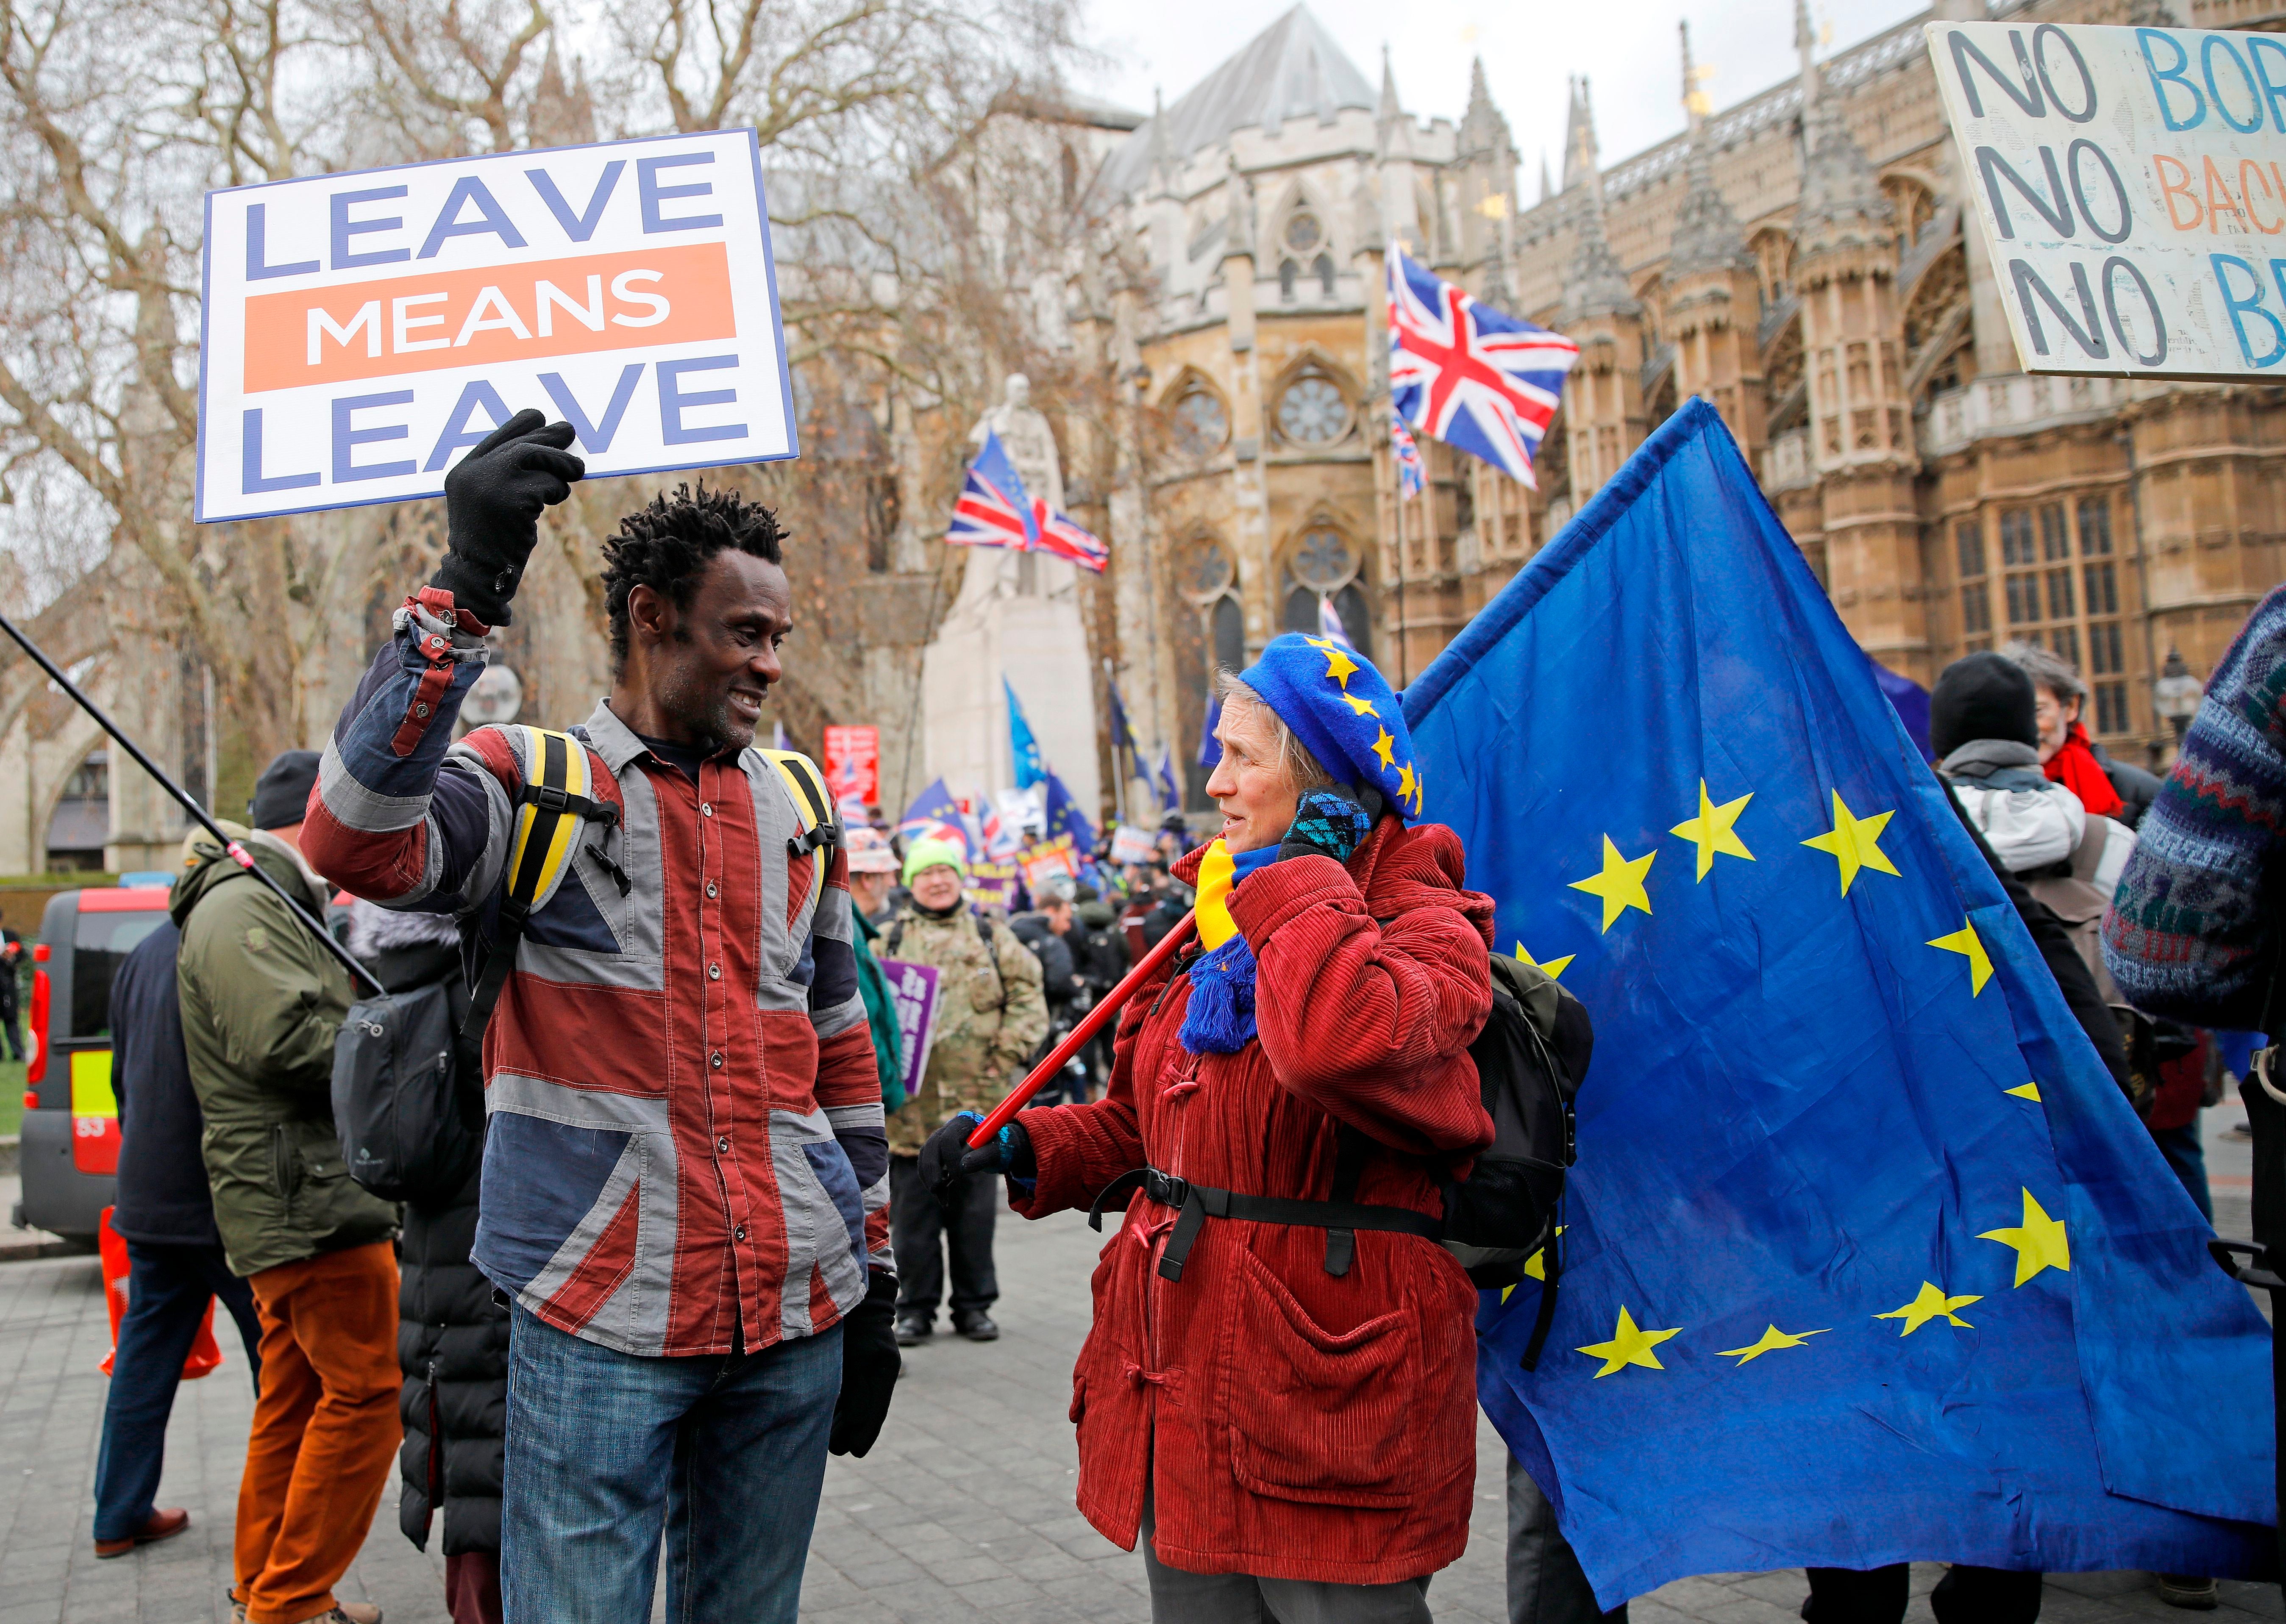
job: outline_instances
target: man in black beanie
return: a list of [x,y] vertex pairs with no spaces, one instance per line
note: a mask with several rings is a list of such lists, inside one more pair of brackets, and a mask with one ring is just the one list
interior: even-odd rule
[[248,822],[254,829],[278,832],[298,848],[298,836],[311,790],[319,776],[321,757],[317,751],[300,749],[281,752],[268,764],[256,781],[254,796],[248,804]]

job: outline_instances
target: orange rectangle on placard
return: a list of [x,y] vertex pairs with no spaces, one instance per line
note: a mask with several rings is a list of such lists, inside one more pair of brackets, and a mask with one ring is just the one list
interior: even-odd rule
[[417,273],[354,284],[257,295],[246,300],[245,393],[544,357],[736,337],[736,321],[725,244],[702,242],[488,268]]

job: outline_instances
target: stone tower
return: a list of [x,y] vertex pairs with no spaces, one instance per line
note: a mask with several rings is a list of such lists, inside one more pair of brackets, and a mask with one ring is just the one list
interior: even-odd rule
[[1802,184],[1797,221],[1796,286],[1801,299],[1812,466],[1824,479],[1822,504],[1829,592],[1863,647],[1880,663],[1925,683],[1933,679],[1921,584],[1919,525],[1914,483],[1919,458],[1904,373],[1903,334],[1896,284],[1899,249],[1893,208],[1847,123],[1841,98],[1824,94],[1806,0],[1796,0],[1796,44],[1801,55]]
[[1564,401],[1572,493],[1575,509],[1613,475],[1647,432],[1641,381],[1644,355],[1643,310],[1604,232],[1604,199],[1587,78],[1573,80],[1565,173],[1567,191],[1574,191],[1576,247],[1567,272],[1561,328],[1579,344],[1580,357]]
[[1758,462],[1766,440],[1766,390],[1756,330],[1759,302],[1754,265],[1735,216],[1714,182],[1704,116],[1709,105],[1692,63],[1688,23],[1680,26],[1683,96],[1689,141],[1684,196],[1677,213],[1667,272],[1667,336],[1675,347],[1677,390],[1706,398],[1719,411],[1751,463]]

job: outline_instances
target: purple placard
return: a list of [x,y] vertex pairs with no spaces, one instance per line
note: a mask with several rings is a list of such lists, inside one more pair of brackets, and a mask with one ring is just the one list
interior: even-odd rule
[[939,994],[940,972],[935,967],[890,959],[878,961],[894,999],[904,1058],[904,1087],[908,1099],[918,1095],[933,1037]]

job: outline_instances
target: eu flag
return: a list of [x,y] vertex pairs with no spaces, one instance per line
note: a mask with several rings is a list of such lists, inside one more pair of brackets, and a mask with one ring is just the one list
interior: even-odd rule
[[1693,1573],[1934,1559],[2049,1571],[2130,1568],[2232,1576],[2258,1571],[2274,1513],[2267,1332],[2246,1295],[2207,1259],[2207,1228],[2077,1027],[2019,919],[1710,406],[1689,402],[1428,670],[1405,697],[1431,816],[1461,833],[1472,883],[1498,899],[1499,945],[1556,972],[1594,1016],[1596,1050],[1583,1087],[1554,1332],[1534,1373],[1519,1367],[1540,1286],[1484,1298],[1478,1385],[1485,1408],[1545,1491],[1605,1607]]
[[1013,769],[1017,788],[1027,789],[1041,782],[1046,775],[1044,760],[1029,721],[1011,685],[1004,676],[1004,689],[1011,741]]

